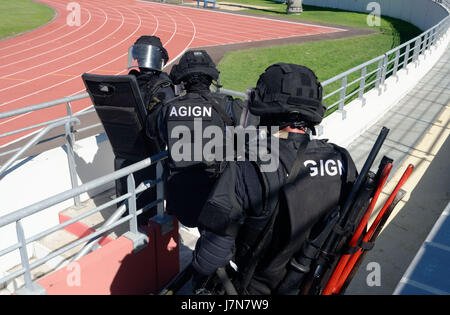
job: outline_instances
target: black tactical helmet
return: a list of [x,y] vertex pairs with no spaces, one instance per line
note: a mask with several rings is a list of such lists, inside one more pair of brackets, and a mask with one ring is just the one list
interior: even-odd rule
[[174,84],[179,84],[183,81],[189,76],[192,76],[198,74],[203,74],[209,76],[213,80],[217,80],[219,76],[219,72],[211,58],[205,50],[190,50],[185,53],[180,59],[179,63],[173,66],[170,73],[170,76]]
[[312,70],[304,66],[294,64],[278,63],[268,67],[263,74],[259,77],[256,88],[252,90],[249,100],[249,108],[250,112],[262,118],[271,118],[286,122],[304,122],[309,126],[319,125],[322,120],[326,110],[322,103],[322,87],[316,76]]
[[152,46],[156,47],[160,49],[165,63],[169,60],[169,58],[167,50],[163,47],[163,45],[159,37],[155,36],[144,36],[146,35],[139,37],[134,44],[135,45],[145,45]]
[[160,39],[156,36],[142,36],[129,48],[128,55],[128,69],[138,67],[143,71],[146,69],[160,71],[162,71],[164,66],[167,62],[169,58],[167,51],[163,46]]

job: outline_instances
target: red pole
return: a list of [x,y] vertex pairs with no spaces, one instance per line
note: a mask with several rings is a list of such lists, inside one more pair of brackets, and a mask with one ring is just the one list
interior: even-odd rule
[[[376,191],[367,210],[366,211],[353,236],[349,243],[349,248],[355,247],[363,232],[366,226],[374,207],[383,188],[390,172],[392,168],[392,164],[388,163],[384,168]],[[341,274],[350,258],[351,254],[345,254],[341,256],[341,257],[336,268],[321,295],[329,295],[334,293],[337,284]]]
[[[403,175],[383,207],[380,211],[375,220],[372,224],[369,230],[364,237],[362,241],[367,243],[371,238],[380,222],[383,218],[386,211],[394,199],[400,189],[407,180],[411,174],[414,168],[413,164],[409,164]],[[341,276],[340,276],[338,284],[336,288],[336,292],[339,292],[346,279],[350,273],[362,252],[361,248],[354,254],[353,254],[350,260],[344,269]]]

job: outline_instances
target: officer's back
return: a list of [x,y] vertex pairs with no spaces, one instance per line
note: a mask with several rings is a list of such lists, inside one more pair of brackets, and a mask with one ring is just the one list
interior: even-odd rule
[[210,87],[218,78],[219,72],[206,51],[200,50],[192,50],[186,52],[181,58],[178,64],[173,66],[170,76],[174,84],[183,86],[185,90],[183,94],[156,106],[151,112],[147,121],[147,131],[150,136],[159,141],[162,145],[166,145],[170,155],[165,164],[165,187],[167,211],[177,217],[182,224],[191,227],[196,227],[198,215],[203,206],[216,179],[223,169],[225,164],[225,158],[205,158],[203,147],[209,141],[204,136],[204,131],[209,127],[214,127],[222,130],[224,136],[226,126],[233,126],[239,123],[240,117],[243,107],[243,102],[226,95],[211,92]]
[[206,276],[211,275],[217,268],[226,266],[231,258],[237,264],[238,272],[234,276],[235,283],[240,293],[261,294],[275,294],[287,270],[287,265],[293,255],[300,250],[306,239],[317,231],[327,216],[344,198],[356,176],[356,169],[352,160],[347,151],[324,140],[311,140],[307,130],[315,131],[314,126],[320,123],[325,112],[322,102],[321,86],[313,72],[308,68],[296,65],[279,63],[271,66],[261,75],[256,88],[252,93],[249,102],[249,109],[253,114],[261,116],[260,126],[276,127],[281,129],[273,135],[269,152],[279,157],[278,167],[264,172],[261,161],[252,162],[248,160],[229,164],[215,185],[199,217],[199,223],[202,233],[193,256],[193,264],[196,286],[200,287]]

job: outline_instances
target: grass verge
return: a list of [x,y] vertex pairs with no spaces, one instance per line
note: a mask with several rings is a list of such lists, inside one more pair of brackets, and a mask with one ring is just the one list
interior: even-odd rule
[[[393,48],[421,33],[420,29],[411,24],[401,20],[388,17],[381,17],[381,26],[376,27],[379,33],[351,38],[271,47],[245,50],[227,53],[218,66],[221,72],[221,83],[225,88],[245,92],[247,87],[255,86],[259,76],[269,65],[279,62],[295,63],[307,66],[315,71],[320,81],[326,80],[336,75],[383,54]],[[270,9],[250,9],[245,11],[260,14],[287,17],[298,20],[319,22],[364,28],[372,28],[367,25],[367,14],[308,6],[304,6],[304,12],[300,15],[285,15],[286,5],[267,0],[229,0],[229,2],[270,7]],[[332,91],[339,87],[339,82],[326,87],[325,92]],[[335,95],[326,100],[328,105],[334,104],[339,96]],[[352,81],[359,76],[355,73],[355,78],[348,79]],[[368,72],[374,70],[369,67]],[[350,88],[347,93],[351,92]]]
[[55,16],[55,11],[51,8],[45,5],[29,0],[0,0],[0,39],[2,39],[16,35],[31,30],[47,23]]

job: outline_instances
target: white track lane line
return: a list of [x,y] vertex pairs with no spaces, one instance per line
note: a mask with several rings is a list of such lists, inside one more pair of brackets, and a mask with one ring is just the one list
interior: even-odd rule
[[[63,84],[71,81],[75,79],[79,79],[79,76],[76,76],[64,81],[41,90],[31,93],[20,98],[18,100],[22,99],[29,96],[34,95],[39,93],[53,88]],[[104,51],[102,53],[107,51],[119,45],[127,40],[131,37],[141,28],[142,24],[140,17],[130,10],[130,12],[131,12],[138,17],[139,21],[138,27],[134,30],[134,32],[121,41],[115,45]],[[114,62],[128,54],[129,53],[126,53],[108,62],[94,68],[87,71],[85,72],[91,72],[103,67]],[[6,123],[16,119],[23,116],[29,113],[25,113],[20,115],[19,115],[12,118],[6,121],[2,122],[0,122],[0,126]],[[5,105],[7,104],[1,104],[0,106]]]
[[[233,30],[233,37],[238,39],[235,41],[247,42],[251,38],[258,36],[262,33],[260,29],[255,29],[255,23],[262,22],[272,23],[278,24],[275,30],[269,29],[270,31],[264,30],[263,34],[268,35],[264,39],[288,38],[286,37],[308,35],[304,33],[294,33],[292,29],[292,24],[285,24],[283,25],[281,21],[273,20],[260,21],[248,19],[246,16],[238,15],[234,15],[234,17],[241,20],[245,20],[245,22],[238,26],[232,25],[234,24],[227,25],[227,30]],[[200,36],[209,37],[223,37],[224,31],[221,23],[216,23],[208,27],[206,33]],[[205,14],[201,14],[195,18],[196,23],[210,23],[210,18]],[[280,32],[287,32],[287,36],[280,36]],[[323,29],[321,26],[314,26],[314,28],[318,30]],[[302,27],[306,25],[298,23],[297,26]],[[264,24],[259,26],[273,26]],[[313,32],[316,34],[321,34],[321,32]],[[246,29],[247,25],[250,29]]]
[[[233,34],[233,38],[237,38],[237,40],[231,40],[227,42],[217,42],[211,38],[222,37],[224,33],[223,29],[211,28],[212,27],[207,28],[207,34],[198,34],[197,39],[210,42],[211,44],[202,45],[202,47],[221,45],[226,45],[234,43],[249,42],[249,41],[254,42],[273,39],[297,37],[298,36],[307,36],[325,34],[320,32],[296,34],[291,31],[289,35],[281,36],[277,33],[271,33],[270,37],[256,40],[250,40],[251,36],[248,36],[249,33],[241,30],[246,28],[241,26],[238,29],[233,26],[229,26],[237,30],[237,34]],[[308,24],[306,23],[298,23],[289,21],[285,21],[260,17],[247,16],[225,12],[213,11],[217,13],[232,15],[232,16],[249,20],[248,25],[253,26],[251,20],[262,20],[273,23],[286,24],[280,29],[283,31],[283,27],[289,30],[290,25],[294,24],[298,26],[304,26],[313,27],[319,29],[329,29],[334,30],[331,32],[346,31],[341,29],[324,26]],[[208,18],[205,14],[195,17],[195,22],[209,22]],[[188,9],[190,10],[194,9],[198,12],[197,8],[182,7],[176,6],[179,11]],[[165,4],[147,3],[146,4],[153,7],[163,5]],[[203,9],[204,12],[211,13],[211,11],[205,11],[208,9]],[[137,9],[143,6],[135,6]],[[170,7],[174,5],[166,4]],[[241,34],[245,34],[247,36],[242,36]],[[256,34],[260,34],[257,31]]]
[[[10,86],[6,88],[0,89],[0,92],[6,91],[6,90],[17,87],[42,78],[48,76],[48,75],[56,73],[84,62],[104,53],[105,52],[117,46],[118,44],[115,45],[94,55],[84,58],[81,60],[77,62],[47,73],[26,81]],[[109,35],[99,41],[93,43],[88,46],[86,46],[79,50],[83,50],[99,43],[110,37],[120,30],[123,27],[125,19],[122,15],[122,22],[120,26],[113,32],[108,34]],[[0,107],[8,104],[17,100],[23,99],[23,98],[28,96],[29,95],[26,96],[11,100],[7,102],[0,104]],[[116,9],[112,8],[110,8],[114,10]],[[43,90],[38,91],[39,92]]]
[[[94,45],[99,42],[95,42],[90,45],[79,49],[68,54],[64,54],[57,58],[51,60],[44,63],[41,63],[32,67],[29,67],[13,73],[0,77],[2,79],[21,73],[52,63],[77,53]],[[71,45],[99,31],[104,27],[108,20],[106,18],[106,13],[103,9],[98,9],[103,12],[105,20],[104,20],[103,24],[88,34],[87,34],[72,42],[69,42],[64,45],[58,47],[48,51],[33,56],[22,60],[23,61],[35,58],[63,48],[69,45]],[[21,61],[17,61],[11,64],[22,62]]]
[[[7,143],[2,145],[0,145],[0,148],[3,148],[31,136],[39,132],[42,128],[39,129],[34,131],[26,135]],[[14,120],[21,117],[22,117],[35,112],[29,112],[15,116],[8,120],[0,123],[0,125]],[[151,33],[152,36],[156,34],[156,33],[159,28],[159,22],[158,18],[154,15],[150,13],[154,18],[155,22],[155,28],[152,34]],[[86,91],[83,89],[68,95],[69,96],[75,95]],[[92,105],[79,111],[80,112],[87,110],[92,107]],[[118,75],[128,70],[126,69],[114,74]],[[124,56],[125,55],[122,55],[117,58],[114,61]],[[98,68],[90,70],[89,71],[97,70],[96,69]],[[127,9],[129,9],[126,7],[121,7]],[[74,112],[74,114],[76,113],[78,112]]]
[[345,31],[347,30],[335,27],[324,26],[311,24],[310,24],[302,22],[286,21],[284,20],[272,19],[264,17],[246,15],[227,12],[221,11],[210,11],[209,9],[198,7],[184,7],[186,6],[181,7],[177,5],[164,3],[164,4],[160,3],[150,2],[143,0],[134,0],[139,3],[154,6],[168,6],[177,7],[181,9],[188,10],[196,10],[196,11],[200,10],[206,12],[214,12],[220,14],[224,14],[228,15],[246,17],[250,19],[256,19],[280,22],[282,23],[286,23],[300,25],[304,25],[308,26],[324,28],[331,29],[339,31]]
[[[174,58],[165,65],[164,68],[170,65],[182,55],[190,46],[194,40],[196,36],[197,32],[194,22],[187,16],[179,12],[175,12],[179,15],[184,17],[191,23],[193,30],[190,41],[186,47]],[[19,141],[32,135],[40,131],[38,130],[35,131],[20,138],[12,141],[6,144],[0,145],[0,148],[2,148]],[[99,67],[89,70],[88,72],[96,70],[121,58],[129,53],[126,53],[122,55]],[[33,112],[29,112],[14,117],[6,121],[0,123],[0,125],[11,121],[29,114]],[[156,27],[152,35],[156,34],[159,27],[159,22],[158,17],[150,13],[155,18],[156,22]],[[86,91],[84,89],[71,94],[75,95]],[[126,69],[114,74],[118,75],[128,70]],[[139,28],[141,27],[141,19],[139,15],[138,16],[140,21]],[[174,32],[171,37],[172,40],[176,33]],[[167,45],[169,41],[168,41],[162,45],[164,46]],[[92,107],[92,105],[86,108],[82,110],[86,110],[91,107]],[[122,7],[130,11],[135,13],[126,7]],[[138,31],[136,30],[132,35]],[[177,24],[176,19],[175,22]],[[69,81],[73,79],[68,80]]]
[[[59,40],[73,33],[77,32],[81,29],[85,27],[89,23],[91,19],[91,15],[90,11],[84,8],[83,9],[87,11],[88,11],[89,16],[88,21],[81,26],[75,29],[70,32],[58,37],[53,39],[49,41],[44,42],[38,45],[33,46],[26,49],[20,50],[20,53],[28,51],[48,44]],[[0,59],[5,58],[12,56],[17,55],[17,52],[6,55],[4,55],[0,56]],[[3,68],[11,64],[8,64],[0,66],[0,68]]]

